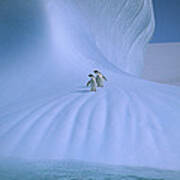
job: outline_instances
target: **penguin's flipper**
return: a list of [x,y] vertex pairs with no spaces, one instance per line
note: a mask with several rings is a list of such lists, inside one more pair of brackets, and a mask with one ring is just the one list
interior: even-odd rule
[[102,76],[105,81],[107,81],[107,78],[104,76]]
[[91,81],[88,81],[86,85],[88,87],[89,86]]

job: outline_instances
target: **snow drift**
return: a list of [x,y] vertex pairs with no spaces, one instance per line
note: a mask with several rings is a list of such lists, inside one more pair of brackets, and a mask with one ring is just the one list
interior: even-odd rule
[[[32,43],[14,56],[4,53],[3,57],[0,78],[1,86],[0,133],[0,156],[5,157],[37,158],[46,159],[75,159],[87,161],[134,166],[145,166],[163,168],[180,169],[180,161],[179,123],[180,115],[180,88],[144,81],[130,74],[139,74],[143,60],[143,48],[153,32],[153,22],[151,0],[126,0],[117,4],[115,0],[110,2],[106,0],[101,3],[95,0],[91,1],[53,0],[51,1],[41,1],[41,13],[43,14],[42,27],[46,27],[46,32],[34,38],[39,40],[35,47]],[[104,73],[108,81],[103,89],[98,89],[97,93],[92,93],[84,86],[88,79],[87,75],[95,69],[97,69]]]

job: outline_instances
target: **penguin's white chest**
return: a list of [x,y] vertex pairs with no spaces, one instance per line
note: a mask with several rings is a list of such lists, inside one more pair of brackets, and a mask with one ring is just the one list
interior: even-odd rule
[[96,87],[96,83],[97,82],[93,81],[92,80],[91,87]]
[[96,87],[96,79],[95,78],[91,79],[90,87],[91,86],[92,87]]
[[96,81],[95,77],[94,79],[93,77],[90,82],[91,90],[92,91],[96,91],[96,85],[97,87]]
[[104,85],[102,76],[98,75],[97,74],[96,80],[98,88],[99,87],[103,87]]

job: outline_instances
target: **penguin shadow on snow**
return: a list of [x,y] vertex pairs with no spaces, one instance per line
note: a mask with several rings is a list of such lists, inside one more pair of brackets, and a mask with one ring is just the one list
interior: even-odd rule
[[76,88],[83,89],[87,89],[87,86],[83,85],[85,86],[79,86]]
[[81,89],[83,90],[77,90],[72,93],[90,93],[92,91],[85,89]]

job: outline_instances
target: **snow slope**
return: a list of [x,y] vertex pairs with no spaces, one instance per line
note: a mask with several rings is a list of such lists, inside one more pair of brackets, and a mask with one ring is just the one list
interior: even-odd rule
[[[117,64],[107,55],[105,55],[106,48],[97,45],[96,37],[91,29],[91,23],[79,8],[79,4],[74,1],[55,0],[48,3],[42,1],[43,12],[45,12],[45,25],[47,25],[47,37],[40,41],[44,35],[37,37],[41,43],[34,48],[33,45],[13,57],[9,54],[4,58],[7,62],[2,61],[0,81],[1,85],[0,104],[0,157],[13,157],[37,159],[75,159],[99,163],[103,163],[133,166],[141,166],[174,169],[180,169],[180,142],[179,125],[180,113],[179,109],[180,105],[180,88],[146,81],[137,78],[122,71],[117,62]],[[98,89],[97,93],[92,93],[84,86],[88,79],[87,75],[95,69],[99,69],[108,79],[108,81],[103,89]],[[137,46],[133,40],[133,47],[141,48],[148,36],[144,36],[138,40]],[[133,64],[133,50],[126,55],[130,58],[126,65]],[[149,4],[150,0],[137,0],[137,3]],[[141,31],[149,33],[149,31],[142,31],[148,27],[142,22]],[[106,7],[102,7],[102,11],[107,8],[111,9],[111,4],[105,3]],[[146,22],[146,15],[140,13],[140,17]],[[144,10],[152,11],[148,5]],[[127,45],[132,46],[131,42],[127,39]],[[128,14],[124,13],[123,17],[129,18]],[[123,26],[126,22],[126,19],[121,22]],[[135,23],[134,28],[138,25],[139,30],[139,23]],[[122,48],[126,54],[126,48]],[[113,49],[112,44],[109,49]],[[139,63],[135,63],[139,68]],[[135,52],[134,58],[137,57]]]

